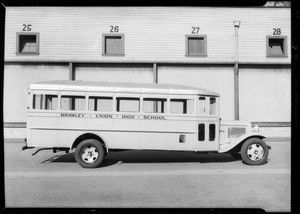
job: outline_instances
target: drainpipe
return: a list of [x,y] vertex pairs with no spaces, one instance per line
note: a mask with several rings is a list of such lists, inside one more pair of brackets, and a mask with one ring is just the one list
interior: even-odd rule
[[234,21],[235,35],[235,57],[234,74],[234,116],[235,120],[239,120],[239,73],[238,56],[238,30],[240,26],[240,21]]
[[154,83],[158,83],[158,76],[157,63],[153,63],[153,81]]
[[[157,63],[153,63],[153,81],[156,85],[158,82],[158,72]],[[153,104],[154,112],[158,112],[158,102],[153,102]]]
[[[74,82],[75,78],[75,72],[74,65],[71,61],[69,64],[69,80],[73,80]],[[71,102],[69,102],[69,108],[71,109],[75,109],[75,101],[73,97],[71,100]]]
[[70,62],[69,65],[69,80],[75,80],[75,72],[74,63]]

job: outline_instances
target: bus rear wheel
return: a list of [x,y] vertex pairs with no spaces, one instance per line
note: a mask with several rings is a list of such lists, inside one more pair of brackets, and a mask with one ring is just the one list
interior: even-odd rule
[[251,138],[247,140],[246,140],[242,146],[241,151],[242,160],[247,164],[250,165],[261,165],[266,163],[267,161],[268,155],[269,153],[268,148],[265,142],[258,138]]
[[103,147],[99,141],[94,139],[86,139],[79,143],[75,151],[75,158],[76,162],[84,168],[95,168],[99,166],[102,162],[104,158],[105,154]]

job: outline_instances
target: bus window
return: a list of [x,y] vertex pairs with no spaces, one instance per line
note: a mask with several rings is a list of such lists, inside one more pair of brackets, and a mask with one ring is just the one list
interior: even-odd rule
[[140,103],[139,98],[134,98],[122,97],[118,97],[117,99],[116,97],[117,103],[117,111],[120,112],[139,112],[139,107]]
[[204,141],[205,139],[205,124],[198,124],[198,141]]
[[104,97],[90,96],[88,102],[89,100],[88,106],[88,110],[91,111],[98,111],[105,112],[112,111],[113,103],[113,98],[111,97]]
[[216,125],[214,124],[209,124],[209,141],[214,141],[215,139]]
[[205,114],[206,110],[206,98],[204,97],[199,97],[198,107],[198,111],[200,111],[197,113],[201,114]]
[[209,114],[211,115],[215,115],[216,113],[216,98],[210,98],[210,107]]
[[193,100],[187,99],[171,99],[170,102],[170,112],[174,114],[192,114],[193,112]]
[[33,109],[42,110],[56,110],[58,106],[58,97],[57,95],[53,95],[37,94],[33,94]]
[[64,110],[68,110],[83,111],[85,108],[85,97],[83,96],[64,95],[63,95],[61,97],[61,109]]
[[165,108],[167,99],[155,98],[144,98],[143,101],[143,112],[148,113],[165,113]]

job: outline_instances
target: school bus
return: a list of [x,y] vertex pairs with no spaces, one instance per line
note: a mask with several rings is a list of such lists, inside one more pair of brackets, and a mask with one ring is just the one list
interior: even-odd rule
[[93,168],[98,167],[109,152],[119,150],[143,150],[192,151],[196,153],[228,153],[235,157],[241,157],[244,163],[250,165],[261,165],[267,162],[270,147],[263,141],[266,137],[260,134],[258,127],[252,127],[250,122],[240,121],[222,121],[219,115],[220,97],[218,93],[193,87],[167,84],[148,84],[71,81],[58,80],[34,83],[29,85],[28,91],[27,136],[25,149],[30,148],[53,149],[53,153],[60,150],[68,151],[75,149],[74,153],[77,163],[85,168]]

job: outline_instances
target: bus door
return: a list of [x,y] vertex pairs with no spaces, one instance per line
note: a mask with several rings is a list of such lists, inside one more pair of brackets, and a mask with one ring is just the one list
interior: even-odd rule
[[219,98],[217,97],[211,97],[199,96],[197,102],[197,128],[196,126],[197,134],[197,138],[196,151],[218,151],[219,147],[219,116],[218,110],[219,112],[218,106]]
[[141,99],[142,103],[141,111],[142,113],[140,121],[140,140],[139,149],[149,149],[166,150],[166,133],[167,125],[166,127],[167,100],[167,96],[159,95],[154,95],[148,94],[146,95],[142,95]]
[[141,117],[140,112],[140,93],[115,93],[115,112],[113,116],[113,147],[117,149],[138,149],[139,142],[139,138],[140,118]]

